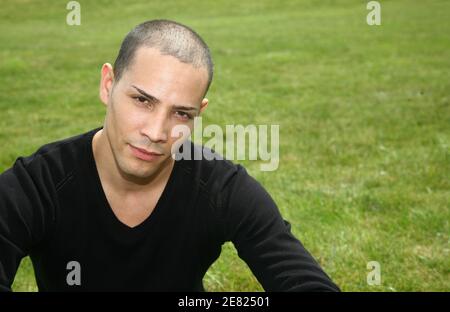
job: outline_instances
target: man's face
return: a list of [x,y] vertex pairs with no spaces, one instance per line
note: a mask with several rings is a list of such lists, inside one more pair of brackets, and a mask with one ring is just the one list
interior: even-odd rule
[[[149,178],[165,166],[171,163],[171,148],[173,144],[179,137],[171,137],[172,128],[178,125],[187,125],[192,131],[194,118],[207,106],[207,100],[203,98],[207,82],[207,72],[205,68],[196,68],[192,65],[181,62],[173,56],[163,55],[157,50],[143,47],[137,50],[133,61],[123,73],[119,82],[113,82],[112,75],[112,68],[105,64],[102,69],[102,79],[100,91],[100,96],[107,108],[104,130],[107,136],[115,162],[121,172],[133,177],[141,179]],[[160,156],[147,155],[144,151],[157,152]]]

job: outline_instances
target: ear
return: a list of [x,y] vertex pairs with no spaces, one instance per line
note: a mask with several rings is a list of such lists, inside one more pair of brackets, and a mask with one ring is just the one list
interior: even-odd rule
[[207,98],[204,98],[201,103],[199,113],[199,115],[205,110],[208,105],[209,101]]
[[108,106],[108,100],[111,94],[114,80],[114,75],[113,68],[110,63],[106,63],[102,65],[101,74],[101,78],[100,82],[99,95],[100,99],[106,107],[107,104]]

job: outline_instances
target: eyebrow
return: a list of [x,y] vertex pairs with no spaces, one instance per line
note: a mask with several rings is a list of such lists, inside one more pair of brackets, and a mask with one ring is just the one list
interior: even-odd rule
[[160,103],[161,101],[155,97],[149,94],[143,90],[133,85],[131,86],[136,89],[139,93],[148,99],[149,101],[157,103]]
[[[145,97],[150,101],[156,103],[161,103],[161,101],[159,99],[152,95],[139,88],[134,85],[131,86],[136,89],[139,93]],[[172,108],[181,110],[192,111],[197,111],[197,109],[196,107],[180,105],[173,105]]]

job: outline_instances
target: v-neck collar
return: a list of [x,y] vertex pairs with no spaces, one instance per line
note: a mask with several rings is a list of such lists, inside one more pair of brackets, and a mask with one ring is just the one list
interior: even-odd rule
[[98,196],[96,196],[98,207],[94,208],[99,211],[99,215],[114,232],[118,232],[126,235],[130,235],[142,232],[157,220],[164,211],[163,211],[169,200],[169,194],[173,194],[174,182],[176,178],[180,161],[175,161],[168,180],[151,214],[143,221],[139,224],[133,227],[131,227],[125,224],[117,218],[109,204],[100,179],[95,160],[92,147],[92,140],[96,132],[97,132],[104,127],[100,127],[88,133],[87,144],[87,163],[90,174],[91,172],[90,181],[90,187],[93,187],[97,192]]

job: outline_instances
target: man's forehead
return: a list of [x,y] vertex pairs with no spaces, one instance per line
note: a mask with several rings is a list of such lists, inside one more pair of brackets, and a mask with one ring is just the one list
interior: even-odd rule
[[200,103],[204,95],[204,91],[207,84],[207,71],[203,68],[196,68],[191,64],[183,63],[173,56],[163,55],[157,50],[152,48],[139,48],[135,57],[129,67],[125,71],[121,79],[127,89],[133,88],[133,84],[149,94],[163,101],[168,96],[172,97],[172,102],[183,102],[186,104],[192,101],[191,105],[195,103]]

